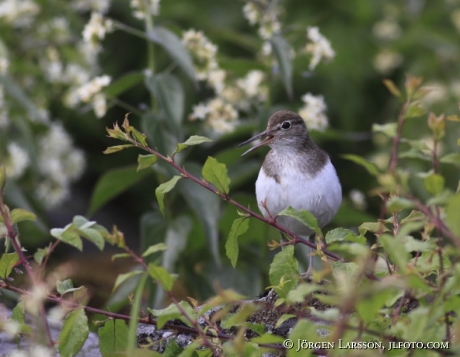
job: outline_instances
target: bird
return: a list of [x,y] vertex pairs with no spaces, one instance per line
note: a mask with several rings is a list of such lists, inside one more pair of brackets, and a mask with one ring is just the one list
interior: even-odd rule
[[[336,171],[327,153],[316,145],[310,137],[305,123],[302,117],[296,113],[286,110],[276,112],[269,118],[266,130],[252,137],[238,146],[240,147],[262,138],[262,141],[249,149],[240,156],[245,155],[260,147],[268,145],[271,149],[265,158],[256,181],[256,196],[258,207],[265,218],[274,218],[283,210],[289,206],[297,210],[307,210],[315,216],[321,228],[331,222],[339,210],[342,200],[342,188]],[[299,236],[314,237],[314,231],[294,218],[283,216],[277,216],[276,222]],[[309,267],[307,273],[312,270],[312,256],[310,253]],[[283,234],[280,238],[283,242]]]

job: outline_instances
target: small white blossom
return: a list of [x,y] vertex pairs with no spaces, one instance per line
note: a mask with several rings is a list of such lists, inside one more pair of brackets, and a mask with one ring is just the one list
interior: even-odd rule
[[205,121],[205,125],[210,129],[213,134],[219,135],[233,131],[238,123],[238,113],[234,107],[220,98],[215,98],[210,100],[205,104],[199,104],[198,106],[194,106],[194,111],[189,118],[193,120],[198,118]]
[[21,147],[16,143],[12,142],[7,145],[8,156],[6,168],[7,175],[12,178],[16,179],[22,176],[26,169],[30,161],[30,158],[26,150]]
[[225,86],[225,81],[227,74],[226,70],[218,69],[210,72],[208,76],[208,84],[214,89],[217,94],[221,93]]
[[365,195],[360,191],[356,189],[354,189],[350,191],[349,196],[352,203],[356,208],[363,211],[366,209],[367,205],[365,198]]
[[34,316],[38,316],[40,309],[44,300],[47,296],[48,292],[46,285],[41,283],[42,284],[36,284],[32,286],[29,294],[23,296],[24,305],[27,312]]
[[312,55],[309,66],[309,69],[312,70],[319,64],[322,59],[327,61],[332,60],[335,56],[335,52],[332,48],[330,43],[324,36],[320,34],[318,27],[307,27],[307,38],[309,41],[305,48],[305,52]]
[[387,74],[397,67],[402,63],[403,59],[402,55],[398,53],[388,49],[384,49],[377,54],[373,62],[374,68],[383,74]]
[[103,75],[95,78],[89,82],[83,85],[77,89],[77,93],[79,97],[81,102],[89,102],[93,96],[101,92],[102,88],[103,88],[109,85],[111,80],[111,76]]
[[206,105],[202,103],[198,103],[200,104],[193,106],[193,112],[190,116],[190,119],[193,120],[197,119],[204,120],[209,113],[210,112],[210,108]]
[[78,64],[76,63],[69,63],[66,67],[64,71],[63,78],[63,82],[66,83],[73,85],[81,85],[89,81],[90,77],[90,73],[84,68]]
[[132,9],[133,7],[133,16],[139,19],[143,19],[148,15],[153,15],[155,16],[159,14],[160,2],[160,0],[131,0],[130,5]]
[[36,195],[42,202],[46,207],[51,208],[56,206],[61,203],[70,196],[70,190],[68,186],[64,186],[60,184],[48,179],[39,183],[37,188]]
[[9,61],[7,57],[0,57],[0,75],[5,75],[7,72],[9,65]]
[[244,5],[243,9],[243,13],[244,15],[251,25],[254,25],[259,22],[262,16],[262,15],[258,7],[254,4],[255,3],[249,2]]
[[0,19],[3,19],[6,23],[11,24],[16,27],[30,27],[33,22],[35,16],[40,12],[40,8],[34,1],[30,0],[3,0],[0,4]]
[[20,331],[21,330],[20,325],[17,321],[11,320],[7,320],[3,325],[3,330],[9,334],[13,336],[17,335]]
[[428,92],[422,99],[422,103],[426,105],[427,106],[429,106],[438,102],[445,101],[448,97],[448,90],[444,84],[436,82],[431,82],[423,86],[423,90],[424,89],[428,90]]
[[245,92],[246,96],[251,98],[258,97],[262,101],[266,99],[267,94],[267,90],[266,86],[262,86],[262,83],[265,77],[264,73],[259,70],[253,70],[248,73],[246,77],[237,81],[237,85]]
[[401,33],[401,29],[397,22],[391,19],[385,19],[374,24],[373,29],[373,33],[376,37],[381,39],[384,40],[394,40],[400,37]]
[[106,114],[107,110],[106,96],[102,93],[95,94],[92,100],[92,103],[95,114],[97,118],[101,118]]
[[310,93],[308,93],[302,96],[302,101],[305,103],[304,106],[299,109],[299,114],[304,120],[308,130],[313,130],[324,131],[328,126],[328,119],[324,112],[326,111],[327,107],[324,100],[323,96],[315,96]]
[[278,18],[278,14],[282,12],[282,8],[278,6],[274,6],[273,2],[265,0],[256,1],[248,1],[246,5],[243,8],[243,14],[248,20],[251,25],[259,25],[258,34],[262,39],[267,40],[271,38],[275,35],[279,33],[281,29],[281,24]]
[[196,73],[199,80],[204,80],[208,78],[210,73],[212,73],[218,70],[218,65],[216,60],[217,46],[210,42],[208,38],[204,35],[202,31],[197,31],[191,28],[190,30],[183,32],[182,39],[183,44],[189,51],[193,60]]
[[82,33],[83,38],[85,42],[97,42],[105,38],[106,33],[113,31],[113,22],[109,19],[105,19],[100,13],[94,12],[91,15],[90,21],[87,23]]

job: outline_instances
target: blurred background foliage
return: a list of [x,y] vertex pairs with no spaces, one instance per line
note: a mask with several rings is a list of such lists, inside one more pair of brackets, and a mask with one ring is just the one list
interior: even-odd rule
[[[401,103],[381,83],[386,77],[401,85],[407,73],[423,77],[431,92],[421,103],[427,112],[457,114],[460,97],[460,0],[318,1],[245,1],[183,0],[159,2],[159,8],[141,8],[142,1],[76,0],[4,0],[0,5],[0,161],[8,167],[7,204],[28,209],[40,215],[38,224],[22,223],[20,227],[22,243],[32,251],[51,242],[50,227],[64,227],[77,214],[82,214],[109,228],[114,224],[124,233],[129,246],[138,251],[161,241],[170,246],[163,258],[162,265],[181,276],[174,292],[180,297],[193,296],[201,301],[220,288],[232,288],[253,298],[268,285],[267,270],[275,252],[269,250],[266,243],[279,237],[277,231],[251,219],[249,231],[240,238],[240,258],[234,270],[224,253],[224,244],[237,210],[184,179],[166,197],[166,217],[161,216],[155,196],[155,188],[174,174],[168,166],[158,164],[136,174],[136,149],[105,156],[102,151],[116,142],[106,137],[105,129],[131,112],[130,123],[147,134],[151,146],[171,155],[176,143],[185,141],[191,135],[206,135],[215,142],[186,150],[177,157],[184,168],[200,176],[201,166],[209,155],[227,165],[232,182],[230,196],[257,211],[253,186],[266,151],[262,150],[242,159],[237,144],[264,128],[271,113],[284,108],[299,112],[307,105],[306,92],[316,97],[317,115],[326,115],[322,126],[310,128],[313,139],[330,154],[343,186],[344,204],[331,225],[352,228],[379,217],[380,199],[367,192],[376,184],[364,169],[342,158],[341,154],[358,154],[384,168],[388,165],[390,141],[385,135],[371,136],[373,124],[385,124],[396,120]],[[93,305],[100,305],[109,297],[116,274],[136,268],[128,259],[110,260],[113,251],[99,252],[93,245],[84,246],[84,255],[60,245],[50,268],[53,279],[73,278],[76,284],[86,284],[95,295]],[[318,27],[333,49],[330,59],[314,66],[307,46],[316,43],[307,37],[307,27]],[[404,137],[423,138],[418,144],[431,146],[425,115],[406,123]],[[181,44],[190,28],[204,33],[189,33],[202,42],[210,61],[198,63],[199,56],[192,42]],[[405,143],[408,153],[401,164],[409,170],[428,170],[430,164],[410,154],[410,145]],[[110,300],[112,306],[122,305],[136,284],[128,281]],[[441,166],[448,188],[457,189],[458,168]],[[195,65],[223,71],[214,79],[204,72],[190,70],[190,58]],[[457,151],[456,134],[450,128],[443,152]],[[421,178],[410,183],[420,198],[427,196]],[[161,306],[164,296],[151,286],[150,303]],[[260,20],[248,4],[268,15]],[[305,253],[298,248],[298,259],[305,264]],[[221,94],[230,87],[241,92]],[[226,97],[226,103],[211,102]],[[144,2],[156,7],[159,1]],[[251,84],[257,92],[248,93]],[[288,76],[292,62],[292,81]]]

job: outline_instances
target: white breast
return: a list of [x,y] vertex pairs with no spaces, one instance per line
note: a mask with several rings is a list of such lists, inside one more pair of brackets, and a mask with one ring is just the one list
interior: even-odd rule
[[[261,203],[265,202],[271,216],[274,217],[281,211],[289,206],[295,209],[304,209],[310,211],[317,219],[320,227],[322,227],[330,222],[337,212],[341,204],[342,196],[341,186],[334,167],[328,158],[327,163],[318,174],[313,177],[306,175],[295,167],[295,160],[291,160],[284,165],[284,169],[279,174],[279,183],[273,178],[266,175],[263,169],[260,170],[258,178],[256,182],[256,196],[259,208],[265,217],[269,217],[268,213]],[[276,221],[299,235],[310,235],[314,232],[296,220],[288,217],[279,217]]]

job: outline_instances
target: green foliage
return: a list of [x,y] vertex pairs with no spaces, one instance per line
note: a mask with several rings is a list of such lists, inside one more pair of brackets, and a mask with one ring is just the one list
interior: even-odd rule
[[294,246],[288,246],[276,255],[270,267],[269,276],[272,287],[281,298],[286,298],[287,294],[297,285],[299,280],[298,263],[294,256]]
[[127,348],[127,344],[128,328],[124,320],[116,319],[109,319],[104,323],[103,327],[98,329],[99,347],[101,353],[103,357],[109,356],[114,353],[119,352],[124,352]]
[[14,252],[15,253],[3,253],[0,259],[0,278],[4,280],[10,275],[12,271],[14,266],[19,262],[19,258],[18,253]]
[[234,220],[225,246],[227,256],[230,260],[233,267],[235,267],[238,259],[239,248],[238,247],[238,237],[243,234],[248,230],[249,226],[249,220],[245,217]]
[[173,177],[168,181],[158,186],[155,192],[161,212],[162,212],[164,216],[164,195],[172,190],[180,179],[182,177],[177,175]]
[[212,157],[208,157],[204,165],[202,170],[202,174],[205,180],[206,180],[215,186],[219,192],[227,194],[229,193],[229,185],[231,181],[228,176],[228,172],[225,164],[219,163],[216,159]]
[[297,220],[305,225],[314,231],[317,235],[322,235],[321,229],[318,225],[317,219],[314,216],[314,215],[306,210],[296,210],[289,206],[283,210],[277,215],[282,216],[286,216],[291,217]]
[[58,339],[58,348],[61,356],[65,357],[69,357],[73,356],[81,349],[89,334],[88,319],[83,308],[77,308],[66,316],[63,326]]

